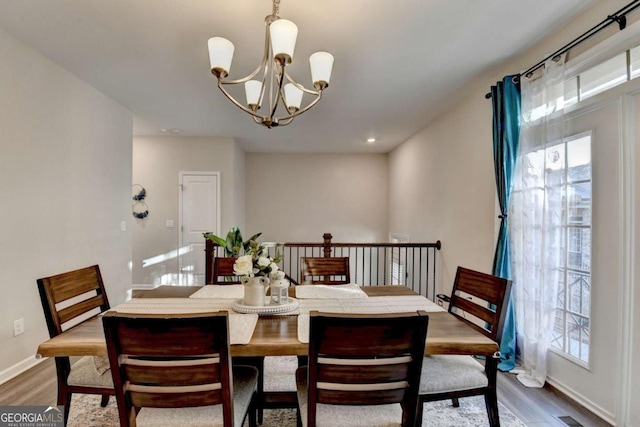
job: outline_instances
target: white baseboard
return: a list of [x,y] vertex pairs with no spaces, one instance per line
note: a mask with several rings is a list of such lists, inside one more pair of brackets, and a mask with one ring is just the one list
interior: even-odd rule
[[10,380],[20,374],[42,362],[47,358],[43,358],[39,359],[34,356],[30,356],[22,361],[0,372],[0,385]]
[[614,414],[609,412],[574,390],[567,387],[561,383],[556,381],[552,377],[547,377],[547,382],[562,393],[605,421],[613,426],[619,425]]
[[153,289],[157,287],[157,285],[151,284],[132,284],[132,289],[135,290],[149,290]]

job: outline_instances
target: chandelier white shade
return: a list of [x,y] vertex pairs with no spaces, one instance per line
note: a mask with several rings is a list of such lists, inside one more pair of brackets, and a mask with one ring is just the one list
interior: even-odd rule
[[270,24],[269,28],[271,40],[271,45],[274,58],[284,60],[287,64],[291,62],[293,58],[298,31],[297,26],[291,21],[284,19],[278,19]]
[[[305,112],[318,103],[329,84],[334,60],[332,55],[327,52],[316,52],[310,56],[311,80],[313,89],[308,89],[295,81],[289,76],[286,67],[293,61],[298,29],[294,23],[278,16],[280,0],[273,0],[273,12],[265,18],[265,49],[262,61],[254,71],[244,78],[233,80],[227,79],[230,73],[235,47],[229,40],[219,37],[211,37],[208,42],[211,71],[218,81],[218,87],[233,104],[253,116],[254,122],[270,128],[290,124],[296,116]],[[239,102],[224,86],[229,85],[237,85],[244,83],[246,103]],[[303,108],[305,93],[309,100]],[[266,114],[258,113],[262,108]]]

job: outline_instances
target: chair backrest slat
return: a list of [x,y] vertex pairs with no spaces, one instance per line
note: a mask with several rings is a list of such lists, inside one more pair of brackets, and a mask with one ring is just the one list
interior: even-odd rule
[[339,284],[346,284],[350,283],[350,276],[349,257],[301,257],[300,268],[300,284],[326,284],[330,285]]
[[[507,279],[468,269],[462,267],[458,267],[449,305],[449,312],[495,341],[500,342],[509,297],[512,283]],[[469,314],[478,319],[473,321]]]

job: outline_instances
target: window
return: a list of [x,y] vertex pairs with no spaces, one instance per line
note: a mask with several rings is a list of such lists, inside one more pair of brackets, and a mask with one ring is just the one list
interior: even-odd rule
[[564,262],[559,276],[556,315],[552,339],[552,347],[565,354],[585,363],[589,362],[590,322],[591,251],[592,244],[591,237],[591,135],[582,135],[546,149],[547,155],[567,160],[558,162],[557,173],[561,175],[558,181],[562,187],[562,200],[563,204],[562,221]]
[[558,86],[564,93],[558,93],[550,99],[546,100],[542,99],[541,94],[533,101],[536,106],[528,117],[524,117],[524,121],[533,121],[569,106],[576,104],[581,101],[636,78],[640,76],[640,46],[636,46],[581,72],[577,75],[568,79]]

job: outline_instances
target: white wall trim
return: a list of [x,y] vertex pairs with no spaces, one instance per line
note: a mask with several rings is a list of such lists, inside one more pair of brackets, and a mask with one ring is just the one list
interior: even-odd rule
[[152,284],[132,284],[132,290],[150,290],[155,288],[159,286],[158,285]]
[[20,374],[37,365],[48,358],[38,358],[34,355],[27,358],[19,362],[0,372],[0,385],[12,379]]
[[634,335],[633,310],[634,303],[635,241],[637,235],[635,225],[635,189],[634,178],[636,174],[635,167],[635,147],[636,139],[634,97],[637,93],[621,96],[623,114],[621,118],[623,122],[621,129],[620,159],[621,169],[619,178],[621,183],[620,202],[622,216],[621,221],[621,251],[624,255],[620,261],[620,269],[621,284],[619,304],[620,310],[619,317],[621,327],[619,333],[621,347],[619,353],[619,382],[620,380],[618,415],[619,424],[629,426],[631,419],[633,340]]
[[601,407],[593,402],[574,390],[566,386],[550,377],[547,377],[547,382],[552,386],[558,390],[602,419],[613,426],[619,425],[615,420],[615,415],[605,410]]

